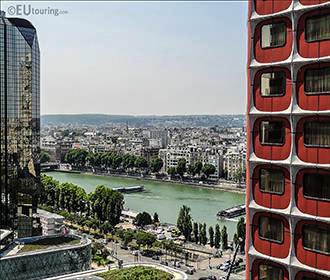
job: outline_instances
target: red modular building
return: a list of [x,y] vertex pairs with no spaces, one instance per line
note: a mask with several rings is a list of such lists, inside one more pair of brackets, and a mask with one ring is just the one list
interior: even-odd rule
[[247,241],[246,245],[247,257],[246,280],[330,280],[330,274],[330,0],[249,0],[248,31],[248,94],[247,111],[248,145],[247,190]]

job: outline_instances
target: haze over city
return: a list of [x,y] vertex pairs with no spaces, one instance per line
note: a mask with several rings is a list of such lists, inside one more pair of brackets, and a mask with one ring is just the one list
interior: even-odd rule
[[[69,12],[63,15],[35,15],[23,16],[32,21],[38,32],[41,50],[41,114],[66,114],[89,113],[149,115],[194,114],[244,114],[246,99],[245,95],[246,79],[246,26],[247,2],[239,2],[195,3],[178,2],[174,3],[148,3],[82,2],[78,4],[71,2],[30,2],[31,6],[37,8],[56,8]],[[3,9],[15,4],[15,2],[3,2]]]

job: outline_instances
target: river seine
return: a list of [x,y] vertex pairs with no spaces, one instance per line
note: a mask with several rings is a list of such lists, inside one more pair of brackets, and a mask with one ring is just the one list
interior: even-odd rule
[[207,224],[207,229],[210,225],[214,226],[217,222],[221,227],[226,224],[230,239],[236,231],[236,221],[217,220],[216,214],[220,210],[236,205],[245,203],[245,195],[243,194],[203,188],[203,187],[192,186],[166,182],[160,182],[147,180],[118,177],[101,176],[82,174],[77,174],[58,172],[48,172],[47,174],[62,183],[69,182],[81,186],[88,193],[93,191],[97,185],[104,185],[111,188],[123,186],[143,185],[145,188],[145,192],[128,194],[124,194],[125,200],[125,208],[137,211],[148,211],[152,216],[154,212],[158,212],[161,222],[176,223],[179,210],[182,205],[186,205],[191,208],[191,213],[194,221],[201,222]]

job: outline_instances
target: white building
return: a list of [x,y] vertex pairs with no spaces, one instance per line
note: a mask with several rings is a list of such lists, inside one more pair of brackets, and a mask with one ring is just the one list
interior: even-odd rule
[[39,209],[38,210],[36,216],[40,218],[40,222],[42,229],[42,235],[50,235],[59,234],[61,231],[63,227],[64,223],[64,217],[56,214],[52,213]]
[[227,179],[230,180],[234,180],[235,176],[241,169],[242,173],[245,169],[246,161],[246,153],[245,149],[240,150],[238,149],[229,149],[225,155],[224,154],[223,163],[223,168],[227,173]]

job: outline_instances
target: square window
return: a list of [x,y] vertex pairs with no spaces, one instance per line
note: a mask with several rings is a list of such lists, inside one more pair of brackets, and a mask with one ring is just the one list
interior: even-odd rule
[[285,128],[284,130],[283,122],[279,121],[262,121],[260,126],[259,139],[261,144],[266,145],[282,145],[284,144],[285,134]]
[[279,72],[263,73],[261,76],[261,96],[266,97],[279,96],[283,96],[285,93],[286,85],[285,74],[283,70]]
[[262,26],[261,31],[261,48],[270,48],[281,47],[285,45],[286,41],[286,24],[284,23],[274,23],[272,24],[267,24]]

